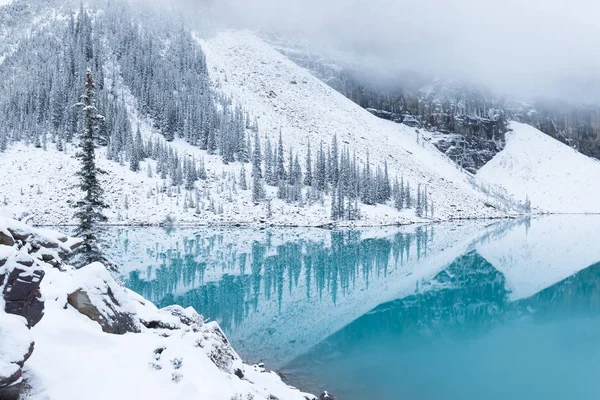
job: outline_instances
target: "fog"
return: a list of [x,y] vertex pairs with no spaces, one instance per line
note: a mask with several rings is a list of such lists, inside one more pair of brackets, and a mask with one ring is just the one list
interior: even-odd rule
[[[356,59],[377,64],[387,72],[411,69],[447,78],[465,78],[484,84],[497,91],[522,96],[549,95],[585,100],[600,98],[600,20],[600,3],[593,0],[334,0],[221,0],[212,2],[214,11],[230,23],[239,27],[262,28],[288,35],[301,35],[316,45],[345,52]],[[191,0],[181,0],[188,8],[199,2]]]

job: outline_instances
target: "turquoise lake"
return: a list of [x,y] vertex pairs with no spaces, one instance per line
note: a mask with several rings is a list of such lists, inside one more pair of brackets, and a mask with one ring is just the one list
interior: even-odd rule
[[266,368],[279,371],[288,383],[318,394],[325,389],[344,400],[383,399],[469,400],[492,399],[600,399],[600,216],[550,216],[524,220],[470,221],[420,226],[327,230],[319,229],[181,228],[110,228],[111,257],[122,269],[121,276],[126,285],[162,307],[173,304],[192,306],[208,319],[217,320],[242,358],[249,363],[265,362]]

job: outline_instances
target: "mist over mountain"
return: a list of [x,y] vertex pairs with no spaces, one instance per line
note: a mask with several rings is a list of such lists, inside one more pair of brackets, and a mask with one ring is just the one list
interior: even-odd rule
[[600,32],[595,18],[600,12],[600,4],[587,0],[575,0],[567,6],[560,0],[541,1],[489,0],[474,2],[467,0],[434,1],[392,0],[330,0],[322,1],[260,0],[249,2],[241,0],[230,0],[223,2],[180,0],[177,4],[188,9],[209,5],[211,10],[232,26],[265,29],[283,36],[302,37],[325,52],[340,53],[378,70],[378,78],[392,78],[408,69],[446,79],[464,79],[487,86],[501,94],[525,98],[540,96],[556,97],[579,102],[599,101],[600,81],[600,50],[595,42]]

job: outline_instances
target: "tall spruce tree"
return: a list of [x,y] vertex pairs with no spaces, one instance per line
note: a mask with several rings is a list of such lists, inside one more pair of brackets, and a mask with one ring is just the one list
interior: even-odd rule
[[99,235],[102,229],[101,224],[107,220],[102,210],[108,207],[103,199],[104,192],[102,188],[98,177],[105,172],[98,168],[95,161],[95,141],[97,137],[98,124],[104,117],[98,113],[94,99],[94,82],[91,71],[87,70],[85,81],[85,90],[81,98],[82,102],[75,104],[82,109],[82,131],[80,137],[80,144],[81,150],[77,153],[77,157],[81,162],[81,170],[76,173],[80,180],[79,187],[83,193],[83,198],[75,203],[77,210],[73,216],[79,221],[74,234],[83,240],[82,245],[75,250],[75,262],[78,268],[94,262],[108,263],[102,251]]

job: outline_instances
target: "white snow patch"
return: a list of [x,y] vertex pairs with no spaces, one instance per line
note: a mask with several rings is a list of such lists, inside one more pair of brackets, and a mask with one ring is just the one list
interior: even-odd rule
[[557,213],[600,213],[600,161],[588,157],[554,139],[529,125],[513,122],[509,125],[512,131],[506,134],[506,147],[490,161],[477,173],[477,177],[486,182],[501,186],[514,197],[523,201],[529,196],[532,207],[542,212]]

